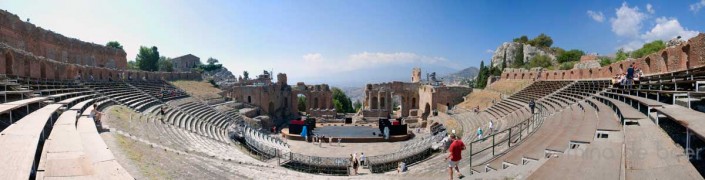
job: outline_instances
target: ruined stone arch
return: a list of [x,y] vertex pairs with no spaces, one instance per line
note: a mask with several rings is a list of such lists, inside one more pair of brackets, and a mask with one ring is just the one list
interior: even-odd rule
[[682,66],[680,67],[684,67],[686,69],[690,69],[691,64],[690,63],[689,58],[690,48],[690,44],[687,44],[681,48],[682,52],[681,59]]
[[319,101],[318,97],[314,97],[312,106],[314,109],[318,109],[320,108]]
[[664,70],[663,68],[662,72],[668,72],[669,68],[668,66],[669,64],[669,60],[667,51],[663,51],[661,54],[661,58],[663,59],[664,65]]
[[418,108],[416,106],[417,102],[415,97],[413,97],[411,103],[411,109],[413,109]]
[[268,114],[273,115],[273,114],[275,111],[275,107],[273,102],[269,102],[268,105]]
[[590,69],[588,70],[589,76],[589,78],[593,78],[593,71],[594,70]]
[[378,101],[377,97],[373,97],[371,98],[370,107],[372,109],[378,109]]
[[24,63],[24,70],[25,76],[30,77],[32,77],[31,68],[31,62],[29,60],[25,60]]
[[247,96],[247,100],[248,104],[251,104],[252,103],[251,96]]
[[[54,68],[53,75],[54,73],[54,79],[63,80],[64,80],[66,75],[68,72],[67,66],[57,64]],[[61,73],[61,71],[62,70],[65,72]]]
[[384,97],[380,97],[380,108],[382,109],[386,109],[386,104],[387,106],[386,102],[386,98]]
[[424,107],[424,110],[422,115],[422,119],[425,119],[423,120],[427,119],[431,112],[431,107],[429,103],[426,103]]
[[610,76],[611,76],[615,75],[613,73],[613,68],[611,66],[608,68],[608,72]]
[[8,51],[4,53],[5,61],[5,74],[8,74],[15,75],[15,72],[13,70],[14,58],[11,52],[9,51]]
[[39,62],[40,68],[40,79],[46,79],[46,62],[42,61]]
[[649,57],[645,58],[646,69],[647,68],[650,72],[651,68],[651,59],[652,58]]
[[561,79],[565,79],[565,74],[567,73],[563,72],[562,71]]

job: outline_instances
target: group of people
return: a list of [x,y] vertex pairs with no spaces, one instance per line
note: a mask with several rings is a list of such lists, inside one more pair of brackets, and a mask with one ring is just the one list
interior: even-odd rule
[[176,90],[174,89],[167,89],[163,87],[162,87],[160,91],[160,94],[158,95],[161,101],[162,100],[163,102],[164,98],[164,97],[169,96],[173,96],[171,97],[175,96],[176,92]]
[[351,166],[353,171],[353,175],[358,175],[358,170],[359,166],[365,166],[366,164],[366,158],[364,154],[362,152],[358,158],[357,153],[355,153],[350,155],[350,166]]
[[612,79],[612,84],[615,86],[619,85],[620,86],[628,88],[631,88],[633,84],[638,84],[639,82],[639,78],[643,75],[643,71],[639,68],[633,63],[632,63],[627,70],[626,73],[616,74]]
[[[477,139],[483,139],[484,129],[483,131],[482,127],[478,127],[477,131],[476,132]],[[494,131],[494,123],[491,119],[488,123],[488,128],[490,136]]]

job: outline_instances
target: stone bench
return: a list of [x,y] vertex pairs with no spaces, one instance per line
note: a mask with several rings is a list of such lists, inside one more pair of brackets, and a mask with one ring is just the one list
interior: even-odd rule
[[0,147],[4,147],[3,151],[0,155],[0,169],[0,179],[29,179],[33,169],[35,156],[38,152],[39,143],[45,139],[44,128],[52,119],[55,113],[62,105],[56,104],[50,104],[29,114],[0,132]]

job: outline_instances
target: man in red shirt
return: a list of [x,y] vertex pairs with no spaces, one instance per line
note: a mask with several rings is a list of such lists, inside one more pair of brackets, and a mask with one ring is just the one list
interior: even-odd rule
[[452,180],[453,178],[453,167],[457,171],[459,180],[465,176],[460,173],[458,165],[459,161],[462,159],[461,154],[462,150],[464,150],[465,146],[463,142],[453,134],[451,134],[451,140],[452,142],[450,146],[448,151],[449,153],[448,157],[444,158],[447,160],[450,158],[448,162],[449,166],[450,179]]

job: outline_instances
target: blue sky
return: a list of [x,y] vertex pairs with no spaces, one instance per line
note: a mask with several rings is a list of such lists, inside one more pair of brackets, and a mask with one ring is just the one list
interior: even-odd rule
[[409,80],[411,68],[415,66],[421,67],[425,73],[435,71],[445,74],[471,66],[479,66],[480,61],[490,59],[492,51],[503,42],[522,35],[535,36],[543,32],[553,38],[554,45],[568,49],[578,48],[590,53],[611,54],[620,48],[631,49],[640,47],[643,43],[657,39],[669,39],[676,35],[691,36],[703,31],[705,26],[705,0],[661,1],[135,1],[89,1],[77,0],[61,1],[1,0],[0,8],[11,12],[37,25],[71,37],[100,44],[113,40],[121,42],[125,47],[129,59],[134,59],[139,45],[158,46],[162,55],[173,57],[191,53],[200,57],[204,61],[209,57],[216,57],[237,76],[245,70],[257,75],[263,70],[288,73],[289,85],[299,81],[310,83],[326,83],[343,86],[359,86],[366,82],[378,82],[394,80]]

